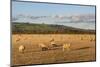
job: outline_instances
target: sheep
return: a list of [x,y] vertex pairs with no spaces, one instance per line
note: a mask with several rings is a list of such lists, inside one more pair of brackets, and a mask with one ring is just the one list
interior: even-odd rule
[[39,47],[43,48],[42,49],[42,51],[44,51],[48,50],[48,48],[45,44],[41,43],[40,42]]
[[96,40],[94,39],[96,38],[91,38],[90,40],[91,42]]
[[20,39],[19,37],[16,41],[16,42],[20,41]]
[[21,40],[21,36],[23,35],[19,34],[17,39],[16,42],[20,41]]
[[92,42],[93,40],[94,42],[94,38],[91,36],[90,35],[87,39],[87,40]]
[[52,47],[57,47],[57,44],[56,44],[54,39],[51,39],[50,41],[50,45],[54,46]]
[[19,51],[20,53],[24,53],[25,47],[26,46],[20,45],[19,47]]
[[90,42],[95,41],[95,38],[91,36],[87,37],[89,38],[89,41],[92,41]]
[[63,49],[64,52],[67,48],[68,52],[70,49],[70,45],[71,47],[70,43],[66,43],[65,45],[64,43],[62,47]]

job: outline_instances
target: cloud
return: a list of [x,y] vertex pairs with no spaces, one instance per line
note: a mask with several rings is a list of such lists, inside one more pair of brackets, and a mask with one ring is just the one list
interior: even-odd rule
[[44,16],[35,16],[22,14],[17,15],[16,17],[12,17],[12,20],[15,21],[19,20],[20,19],[24,19],[28,20],[26,19],[31,20],[37,20],[44,19],[44,21],[47,20],[49,21],[51,18],[52,21],[56,21],[56,24],[58,21],[58,23],[62,22],[66,23],[64,22],[68,23],[69,21],[69,23],[74,22],[72,23],[77,22],[77,23],[81,22],[79,23],[84,22],[95,22],[95,14],[83,14],[69,15],[58,15]]
[[92,22],[90,21],[95,22],[95,15],[93,14],[81,14],[83,15],[79,15],[71,16],[71,19],[74,23],[74,21],[77,22]]

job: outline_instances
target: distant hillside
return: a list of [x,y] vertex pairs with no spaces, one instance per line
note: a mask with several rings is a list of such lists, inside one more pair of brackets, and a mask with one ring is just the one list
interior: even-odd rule
[[95,30],[88,30],[76,28],[66,26],[62,25],[58,25],[46,24],[40,24],[26,23],[19,23],[15,22],[17,23],[13,22],[12,23],[12,33],[15,34],[95,34]]

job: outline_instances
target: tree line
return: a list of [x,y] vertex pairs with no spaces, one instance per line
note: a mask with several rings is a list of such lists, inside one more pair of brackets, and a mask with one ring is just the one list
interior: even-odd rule
[[62,25],[59,25],[47,24],[42,23],[44,24],[39,24],[25,23],[17,23],[13,22],[12,25],[12,33],[15,34],[95,34],[95,30],[87,30],[75,28],[70,27]]

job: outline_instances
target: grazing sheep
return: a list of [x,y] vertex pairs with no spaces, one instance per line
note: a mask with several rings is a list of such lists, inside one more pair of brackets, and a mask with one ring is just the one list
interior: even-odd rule
[[50,45],[54,46],[52,47],[57,47],[59,45],[56,44],[54,39],[51,39],[50,41]]
[[20,39],[19,37],[16,41],[16,42],[20,41]]
[[20,45],[19,47],[19,51],[20,53],[24,53],[25,47],[26,46]]
[[43,48],[42,49],[42,51],[44,51],[48,50],[47,46],[41,43],[40,45],[39,43],[39,47]]
[[50,41],[50,42],[54,41],[54,39],[53,37]]
[[96,38],[91,38],[90,40],[91,42],[96,40],[94,39]]
[[71,47],[70,43],[66,43],[65,45],[64,43],[62,47],[63,49],[64,52],[67,48],[68,52],[70,49],[70,45]]
[[95,41],[95,37],[94,39],[91,35],[89,38],[90,41],[92,41],[90,42]]
[[17,39],[16,42],[20,41],[21,40],[21,36],[23,35],[19,34]]
[[88,36],[87,40],[92,42],[93,40],[94,39],[90,36]]

